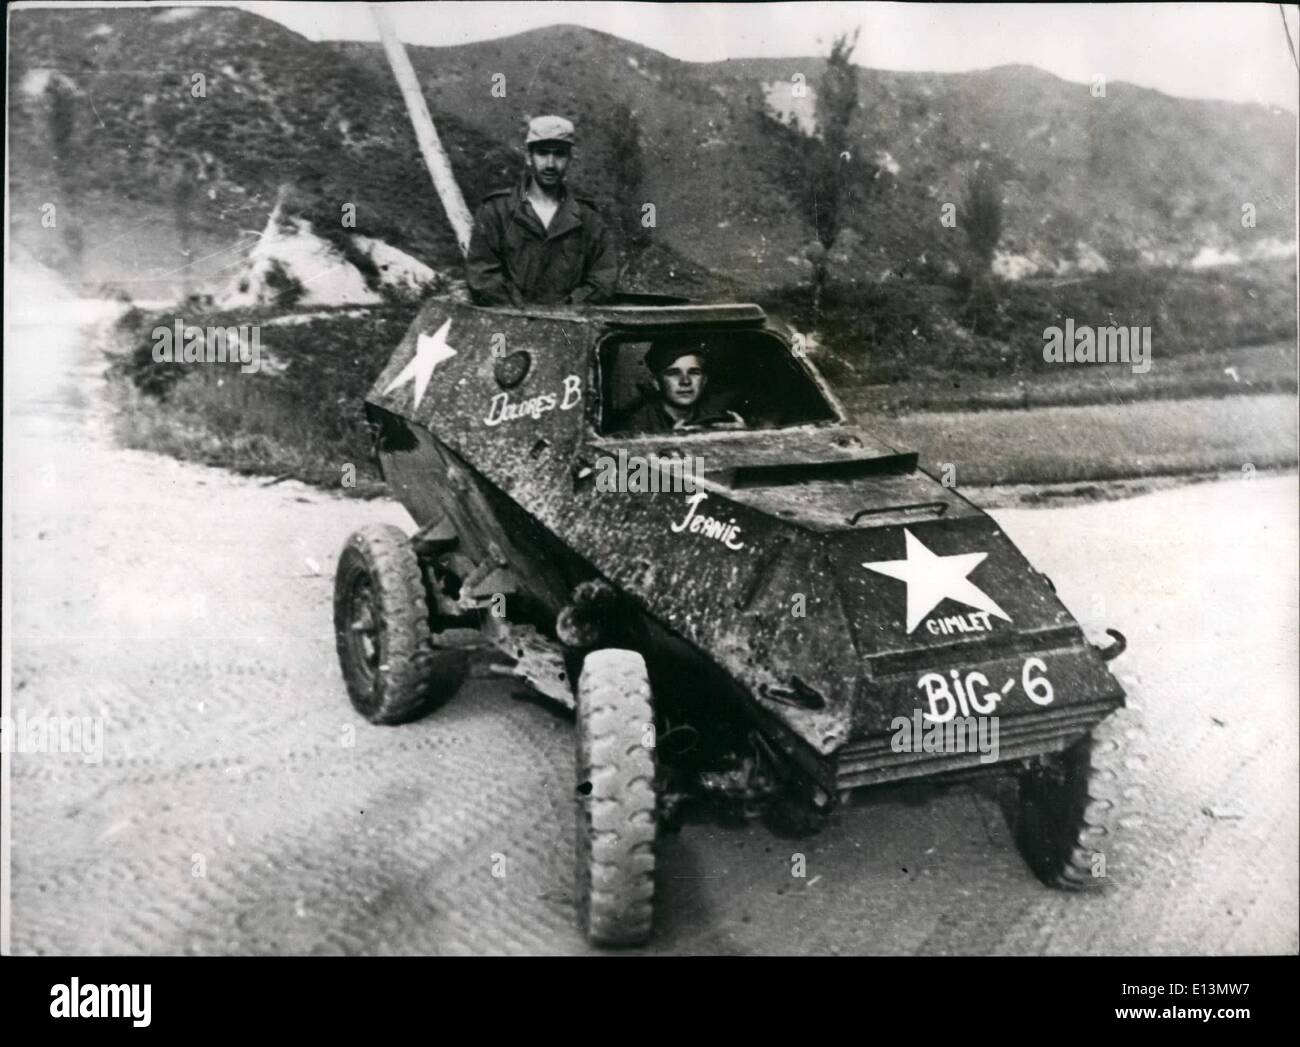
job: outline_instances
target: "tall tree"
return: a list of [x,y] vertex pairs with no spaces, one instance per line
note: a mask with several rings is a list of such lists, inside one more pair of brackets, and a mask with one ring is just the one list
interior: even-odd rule
[[967,236],[974,262],[970,275],[970,295],[966,307],[967,320],[977,329],[990,323],[998,306],[992,263],[1003,229],[1003,209],[1002,186],[988,160],[978,160],[963,195],[961,221]]
[[650,237],[649,229],[643,224],[643,155],[640,124],[635,112],[623,103],[617,103],[611,110],[608,122],[607,141],[612,161],[614,209],[617,217],[618,236],[624,270],[628,268],[636,257],[649,245]]
[[805,206],[806,216],[814,229],[819,247],[812,255],[814,269],[812,314],[814,323],[819,319],[821,299],[826,280],[829,253],[842,229],[850,185],[849,174],[853,170],[850,127],[859,105],[858,67],[851,60],[857,45],[860,30],[837,36],[832,43],[825,70],[817,89],[815,107],[817,134],[810,147],[810,168]]

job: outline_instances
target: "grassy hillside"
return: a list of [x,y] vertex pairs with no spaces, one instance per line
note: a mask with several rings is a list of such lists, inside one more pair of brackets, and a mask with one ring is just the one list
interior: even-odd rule
[[[1296,278],[1293,260],[1275,260],[1199,271],[1135,267],[1078,278],[1034,278],[1004,285],[999,294],[999,308],[984,327],[974,330],[960,320],[966,295],[959,283],[935,284],[896,280],[857,286],[842,281],[828,287],[818,328],[822,366],[832,378],[851,388],[868,383],[935,383],[979,377],[1037,381],[1058,376],[1065,366],[1043,360],[1044,330],[1073,318],[1077,325],[1151,327],[1153,373],[1190,357],[1241,347],[1296,342]],[[812,330],[806,289],[796,285],[757,296],[770,313],[787,318],[802,330]],[[1285,367],[1295,388],[1294,351]],[[1233,391],[1232,379],[1221,378],[1221,391]],[[1136,377],[1140,385],[1152,384],[1145,375]]]
[[[124,268],[141,280],[218,284],[264,221],[282,184],[294,186],[293,209],[336,231],[344,202],[357,205],[357,232],[379,237],[436,267],[457,262],[449,230],[423,170],[402,102],[377,45],[310,42],[274,22],[236,9],[27,9],[11,13],[10,119],[14,236],[45,263],[80,266],[81,276],[122,283]],[[898,277],[932,283],[953,272],[965,249],[961,232],[939,224],[941,204],[956,201],[972,162],[983,157],[1001,172],[1007,204],[1003,251],[1052,272],[1098,255],[1112,266],[1184,263],[1203,247],[1248,253],[1294,237],[1294,118],[1262,107],[1186,100],[1112,81],[1104,99],[1031,67],[1007,67],[978,73],[944,75],[862,71],[854,201],[834,268],[841,281],[864,283]],[[499,40],[448,48],[409,49],[461,185],[471,200],[514,177],[524,119],[549,110],[573,115],[582,135],[575,179],[602,200],[614,215],[652,201],[658,213],[651,256],[636,267],[637,283],[706,285],[708,273],[749,292],[802,281],[812,231],[796,206],[807,139],[781,120],[795,104],[789,84],[799,72],[815,94],[823,63],[819,57],[689,64],[599,32],[556,26]],[[642,158],[635,199],[615,199],[618,145],[629,113],[639,126]],[[40,226],[41,204],[60,205],[58,232]],[[1257,208],[1254,229],[1240,225],[1245,202]],[[505,97],[492,95],[494,74],[504,75]]]
[[[327,232],[341,228],[342,204],[356,204],[356,231],[388,241],[435,265],[457,259],[391,75],[379,75],[266,19],[231,9],[190,9],[188,17],[170,21],[157,9],[53,10],[13,12],[10,73],[12,182],[15,236],[43,261],[66,268],[75,260],[67,238],[40,227],[39,201],[55,200],[83,244],[88,276],[114,282],[120,266],[136,262],[140,274],[174,271],[213,250],[232,249],[196,269],[196,284],[211,287],[265,223],[281,186],[292,187],[291,208]],[[506,151],[450,114],[439,113],[441,132],[462,185],[505,178],[513,162]],[[147,228],[152,248],[142,260],[131,251],[110,251],[120,233]],[[56,132],[61,105],[71,130],[62,137]]]

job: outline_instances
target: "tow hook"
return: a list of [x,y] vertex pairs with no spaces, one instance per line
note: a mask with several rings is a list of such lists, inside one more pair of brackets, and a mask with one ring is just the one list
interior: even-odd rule
[[1093,645],[1103,660],[1109,662],[1124,652],[1127,646],[1127,641],[1123,634],[1112,628],[1108,628],[1104,631],[1114,640],[1108,646]]

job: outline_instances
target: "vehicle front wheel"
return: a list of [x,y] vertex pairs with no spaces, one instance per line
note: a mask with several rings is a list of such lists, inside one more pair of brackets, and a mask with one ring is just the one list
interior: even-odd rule
[[411,719],[423,708],[449,696],[459,684],[465,668],[464,652],[437,650],[430,627],[428,605],[420,563],[412,544],[399,528],[389,525],[371,525],[354,532],[341,553],[335,578],[334,609],[337,653],[352,705],[372,724],[395,724]]
[[601,945],[637,945],[649,939],[653,918],[655,843],[657,830],[653,704],[647,668],[641,655],[633,651],[610,648],[589,652],[584,661],[577,692],[577,818],[576,857],[577,904],[583,929],[592,942]]
[[1119,816],[1118,742],[1113,723],[1105,721],[1046,766],[1026,773],[1020,777],[1016,840],[1028,864],[1038,877],[1047,885],[1070,891],[1092,890],[1108,886],[1112,881],[1106,865],[1111,858]]

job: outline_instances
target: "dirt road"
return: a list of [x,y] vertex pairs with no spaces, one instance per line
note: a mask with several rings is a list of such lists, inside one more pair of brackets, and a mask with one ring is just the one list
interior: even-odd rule
[[[394,504],[342,501],[290,482],[275,486],[112,446],[99,397],[94,340],[75,309],[39,307],[17,316],[6,349],[6,584],[11,590],[9,714],[103,717],[102,754],[20,752],[10,758],[11,950],[17,953],[584,953],[572,916],[572,727],[560,715],[496,680],[476,677],[438,714],[402,728],[369,727],[351,712],[335,663],[330,584],[337,551],[350,530],[369,521],[409,522]],[[738,830],[693,822],[662,845],[656,951],[679,953],[1238,953],[1297,949],[1297,478],[1262,476],[1071,508],[998,511],[998,518],[1091,630],[1111,624],[1128,633],[1130,649],[1114,666],[1130,694],[1130,798],[1140,811],[1110,861],[1118,886],[1101,897],[1062,896],[1039,885],[1014,850],[995,794],[985,787],[894,789],[845,810],[816,838],[787,841],[758,825]],[[793,854],[806,856],[806,878],[791,876]]]

